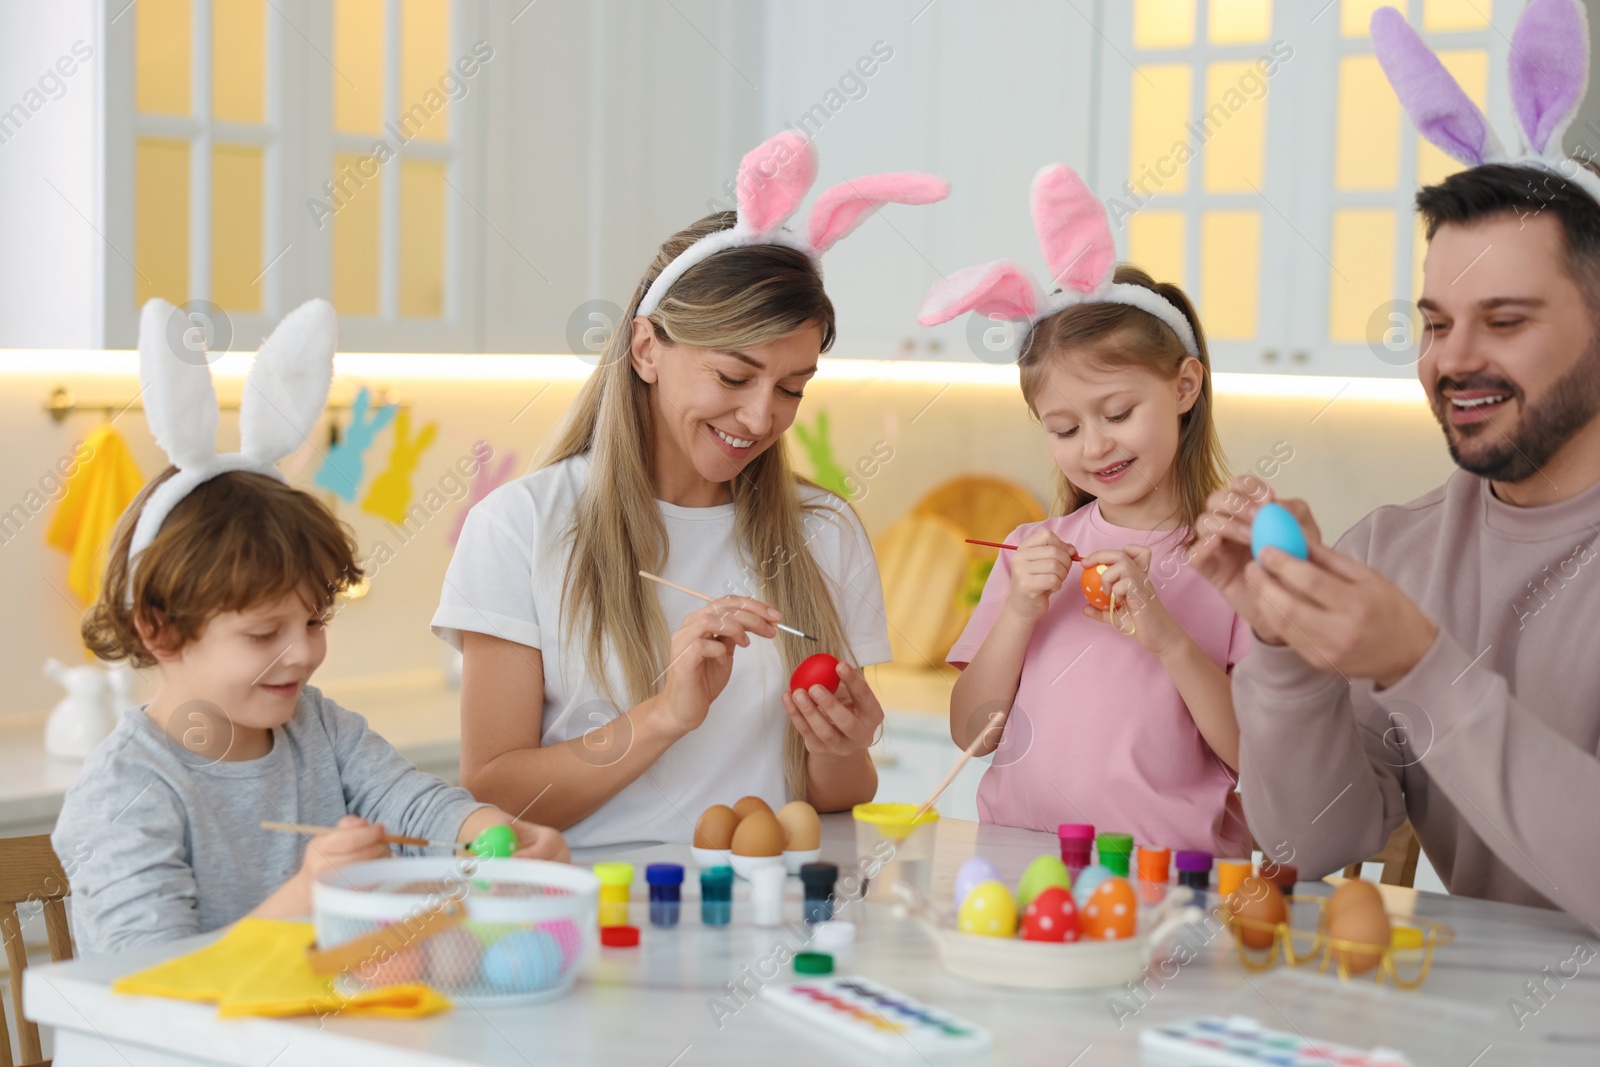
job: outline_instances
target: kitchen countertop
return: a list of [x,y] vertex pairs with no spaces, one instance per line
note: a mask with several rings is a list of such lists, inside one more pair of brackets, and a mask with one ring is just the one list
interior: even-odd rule
[[[1146,1026],[1210,1015],[1255,1017],[1268,1027],[1359,1046],[1397,1048],[1419,1067],[1590,1064],[1600,1061],[1600,969],[1568,962],[1592,934],[1559,912],[1385,887],[1388,908],[1454,927],[1456,942],[1438,950],[1431,976],[1414,992],[1284,968],[1254,973],[1241,966],[1224,932],[1208,937],[1204,926],[1180,935],[1198,954],[1171,974],[1138,987],[1059,993],[1023,993],[976,984],[944,972],[924,931],[891,907],[850,902],[842,915],[859,925],[854,957],[840,972],[860,974],[991,1029],[996,1042],[988,1063],[1091,1067],[1141,1063],[1137,1035]],[[771,1009],[730,999],[728,982],[792,981],[788,966],[773,976],[759,970],[780,942],[792,951],[793,927],[755,928],[737,903],[733,927],[702,928],[691,908],[680,926],[666,931],[645,927],[640,949],[604,950],[572,995],[523,1009],[483,1009],[461,1004],[445,1015],[411,1021],[368,1019],[219,1020],[210,1005],[111,994],[110,981],[204,942],[206,937],[104,959],[30,968],[25,984],[27,1015],[56,1029],[56,1063],[63,1067],[154,1062],[273,1064],[429,1065],[655,1064],[801,1065],[863,1061],[815,1030],[795,1029]],[[1013,884],[1032,857],[1056,847],[1049,834],[942,819],[931,872],[931,894],[947,900],[959,864],[976,853],[985,857]],[[823,857],[845,866],[858,862],[851,819],[838,814],[823,818]],[[686,847],[667,845],[579,854],[574,860],[689,861]],[[1325,883],[1301,883],[1296,892],[1319,896],[1331,891]],[[1513,997],[1535,1010],[1518,1020],[1507,1008]],[[1544,980],[1545,998],[1533,1001],[1524,984]],[[786,918],[800,914],[792,885]],[[637,884],[634,922],[644,924]]]

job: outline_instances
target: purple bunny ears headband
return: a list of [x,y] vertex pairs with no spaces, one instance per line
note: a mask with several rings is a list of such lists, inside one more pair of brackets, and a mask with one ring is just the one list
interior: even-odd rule
[[1139,285],[1112,282],[1117,258],[1106,209],[1072,169],[1060,164],[1045,167],[1034,178],[1031,190],[1032,213],[1036,232],[1052,281],[1060,290],[1047,294],[1023,266],[1003,260],[964,269],[935,285],[925,299],[918,322],[926,326],[938,325],[970,311],[994,318],[1025,320],[1032,325],[1068,307],[1092,303],[1114,303],[1137,307],[1165,323],[1177,336],[1189,356],[1200,354],[1193,328],[1179,308],[1154,291]]
[[1562,139],[1587,91],[1589,42],[1586,12],[1579,0],[1529,0],[1517,23],[1511,41],[1509,61],[1509,91],[1522,138],[1521,155],[1508,155],[1483,114],[1395,8],[1379,8],[1370,19],[1375,53],[1400,102],[1421,135],[1456,160],[1471,167],[1493,162],[1539,169],[1573,181],[1600,204],[1600,177],[1563,152]]
[[920,206],[940,201],[949,194],[949,183],[933,175],[905,172],[870,175],[835,185],[820,194],[812,208],[803,234],[783,228],[815,181],[817,168],[815,152],[809,140],[789,130],[767,140],[743,157],[737,177],[737,220],[734,227],[703,236],[671,261],[650,284],[635,313],[644,316],[652,315],[668,291],[689,269],[720,251],[754,245],[779,245],[802,251],[815,260],[841,238],[854,231],[875,209],[889,202]]

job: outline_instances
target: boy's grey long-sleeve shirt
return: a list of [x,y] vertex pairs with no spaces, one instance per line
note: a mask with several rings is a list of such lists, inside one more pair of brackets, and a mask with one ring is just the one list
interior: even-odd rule
[[229,762],[199,757],[165,734],[141,708],[126,712],[111,735],[87,758],[81,776],[68,791],[51,842],[68,867],[77,946],[83,954],[109,953],[205,932],[228,925],[254,909],[298,870],[307,842],[302,835],[261,830],[263,820],[330,826],[347,813],[384,825],[389,832],[453,842],[467,816],[482,805],[468,793],[416,768],[355,714],[308,686],[302,691],[290,722],[273,730],[273,750],[259,759]]

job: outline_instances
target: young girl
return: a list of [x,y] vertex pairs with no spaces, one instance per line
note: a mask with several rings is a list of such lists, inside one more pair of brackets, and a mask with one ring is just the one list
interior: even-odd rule
[[[215,455],[216,404],[207,363],[166,347],[174,308],[157,299],[145,307],[140,332],[141,382],[152,433],[175,461],[130,504],[113,539],[102,595],[83,624],[84,641],[100,657],[155,668],[160,680],[151,703],[126,713],[68,791],[51,840],[58,855],[75,857],[71,883],[78,948],[85,954],[107,953],[211,931],[249,914],[273,919],[310,915],[312,883],[321,870],[391,855],[384,832],[465,843],[493,824],[512,827],[522,856],[565,860],[569,854],[559,832],[510,816],[415,768],[355,715],[307,684],[326,654],[326,625],[335,597],[362,577],[350,531],[316,497],[286,485],[275,463],[295,450],[320,417],[331,377],[335,327],[331,306],[317,300],[291,313],[261,348],[241,405],[241,453]],[[314,838],[262,829],[263,820],[338,827]]]
[[[1135,267],[1118,266],[1104,209],[1068,168],[1042,170],[1032,189],[1035,224],[1060,291],[1045,297],[1021,269],[1002,262],[964,272],[934,290],[924,310],[923,324],[945,321],[966,310],[1028,320],[1018,362],[1024,399],[1044,430],[1059,474],[1059,516],[1013,530],[994,567],[974,615],[947,658],[963,671],[951,694],[951,736],[964,749],[982,734],[978,754],[995,753],[978,791],[982,820],[1053,832],[1064,821],[1131,833],[1139,844],[1247,857],[1252,843],[1235,792],[1239,743],[1227,672],[1248,650],[1249,630],[1216,590],[1185,564],[1206,496],[1224,482],[1223,457],[1213,423],[1210,374],[1202,330],[1189,301],[1177,286],[1157,283]],[[1095,568],[1115,611],[1089,604],[1080,568]]]

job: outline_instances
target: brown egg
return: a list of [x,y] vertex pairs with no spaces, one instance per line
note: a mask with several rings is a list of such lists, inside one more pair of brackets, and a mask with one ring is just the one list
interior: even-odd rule
[[755,810],[762,810],[771,814],[772,810],[768,804],[760,798],[755,796],[746,796],[739,799],[733,806],[733,810],[741,821]]
[[[1254,875],[1249,875],[1242,880],[1238,889],[1226,899],[1230,909],[1236,917],[1274,926],[1287,920],[1287,908],[1282,893],[1276,885]],[[1275,934],[1273,930],[1240,924],[1234,927],[1238,940],[1249,949],[1267,949],[1273,947]]]
[[778,856],[783,850],[784,840],[783,829],[774,814],[767,810],[756,810],[741,820],[732,837],[732,852],[741,856],[764,857]]
[[796,800],[786,805],[775,814],[783,829],[785,850],[806,851],[820,847],[820,822],[816,810],[808,803]]
[[1381,959],[1381,949],[1389,945],[1391,938],[1391,925],[1383,905],[1381,894],[1369,883],[1354,881],[1341,886],[1329,899],[1327,906],[1327,933],[1330,938],[1373,947],[1374,951],[1366,952],[1335,946],[1334,957],[1336,962],[1343,965],[1350,974],[1362,974],[1376,967]]
[[709,849],[726,850],[730,848],[735,829],[739,821],[738,815],[730,808],[725,805],[714,805],[705,810],[696,826],[693,842],[695,847]]

